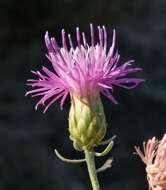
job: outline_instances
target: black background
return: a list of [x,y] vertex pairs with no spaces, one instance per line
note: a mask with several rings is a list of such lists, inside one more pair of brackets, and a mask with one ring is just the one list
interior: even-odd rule
[[[162,0],[86,0],[52,0],[48,1],[44,0],[1,0],[0,3],[0,190],[53,190],[57,189],[66,190],[80,190],[91,189],[88,175],[85,164],[76,165],[72,165],[59,161],[54,154],[55,147],[65,156],[71,158],[82,158],[83,154],[74,150],[71,142],[68,137],[68,113],[70,106],[70,98],[65,102],[63,111],[60,111],[59,102],[50,107],[47,113],[43,115],[41,107],[36,113],[34,106],[38,99],[32,99],[29,97],[24,97],[25,92],[30,89],[25,84],[27,79],[33,77],[29,70],[40,70],[42,65],[47,67],[49,63],[45,56],[46,50],[44,42],[44,34],[47,29],[51,36],[55,36],[58,42],[61,42],[61,29],[63,28],[75,38],[75,29],[77,26],[89,36],[89,23],[93,23],[95,27],[105,25],[108,33],[108,42],[110,45],[112,38],[112,31],[115,27],[117,33],[116,48],[118,48],[121,55],[120,64],[128,60],[133,59],[137,61],[133,64],[138,67],[142,67],[143,71],[136,73],[135,77],[144,78],[146,81],[131,91],[119,88],[115,88],[114,97],[118,100],[119,104],[115,105],[106,98],[102,96],[103,102],[108,124],[107,136],[117,135],[114,148],[108,156],[96,160],[97,167],[101,166],[109,157],[114,157],[114,161],[111,169],[99,174],[99,179],[102,189],[106,190],[113,189],[111,190],[148,189],[143,164],[139,158],[133,154],[135,145],[142,146],[142,141],[153,137],[154,136],[161,138],[165,131],[166,116],[166,44],[166,2]],[[96,30],[96,40],[98,38]],[[99,148],[98,151],[103,150]]]

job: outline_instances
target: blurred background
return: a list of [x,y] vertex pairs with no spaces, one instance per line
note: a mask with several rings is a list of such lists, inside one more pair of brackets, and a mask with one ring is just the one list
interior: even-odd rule
[[[154,136],[161,138],[165,131],[166,115],[166,28],[165,19],[166,21],[166,1],[162,0],[86,0],[83,1],[72,0],[0,0],[0,61],[1,65],[0,74],[0,173],[0,190],[73,190],[80,190],[91,189],[90,183],[85,164],[71,165],[58,160],[54,153],[56,147],[65,157],[72,158],[82,158],[83,154],[74,150],[69,139],[68,124],[68,114],[70,106],[70,98],[65,102],[63,111],[60,111],[59,102],[50,107],[46,114],[42,114],[43,108],[40,107],[36,112],[34,108],[37,98],[24,97],[25,92],[31,89],[25,85],[27,79],[33,77],[29,70],[40,70],[42,65],[47,67],[49,63],[45,56],[46,50],[44,40],[44,35],[47,29],[51,36],[55,36],[58,42],[61,43],[61,29],[63,28],[75,38],[75,29],[78,25],[83,32],[89,37],[89,23],[93,23],[96,28],[99,25],[105,25],[108,33],[108,43],[111,44],[112,38],[112,31],[115,27],[117,34],[116,46],[121,54],[120,65],[131,58],[137,61],[133,64],[137,67],[142,67],[143,71],[136,73],[136,77],[144,78],[146,81],[131,91],[125,89],[115,88],[114,97],[118,100],[119,104],[115,105],[106,98],[102,97],[108,124],[107,138],[116,134],[115,146],[108,156],[95,160],[98,168],[109,158],[114,157],[112,168],[103,173],[99,173],[99,179],[102,189],[107,190],[127,190],[132,189],[139,190],[143,190],[148,188],[143,164],[137,155],[133,155],[135,145],[142,146],[142,141],[153,137]],[[99,152],[103,148],[97,148]],[[96,40],[98,38],[96,29]]]

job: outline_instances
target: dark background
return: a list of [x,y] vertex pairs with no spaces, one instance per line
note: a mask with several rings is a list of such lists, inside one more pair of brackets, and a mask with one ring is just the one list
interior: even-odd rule
[[65,156],[71,158],[78,158],[83,157],[83,154],[74,150],[71,142],[68,137],[68,113],[70,105],[70,99],[68,98],[64,105],[64,110],[60,112],[59,101],[49,108],[47,113],[43,115],[41,107],[36,113],[34,106],[38,99],[32,99],[29,97],[24,97],[25,92],[30,89],[25,85],[27,79],[33,77],[29,70],[40,70],[42,65],[48,66],[50,64],[45,57],[46,50],[44,42],[44,35],[46,30],[60,42],[61,38],[61,29],[65,28],[66,32],[75,35],[75,29],[77,26],[89,36],[89,23],[94,23],[94,26],[101,25],[105,25],[108,33],[108,42],[111,43],[112,37],[112,31],[115,27],[117,34],[117,39],[116,48],[118,48],[121,55],[120,64],[130,59],[136,59],[135,65],[144,69],[135,76],[143,78],[147,81],[131,91],[123,89],[115,88],[114,96],[118,101],[120,105],[115,105],[104,97],[102,97],[108,124],[108,131],[107,136],[117,135],[114,148],[110,154],[104,158],[96,159],[97,167],[103,164],[106,159],[113,156],[114,161],[111,169],[99,174],[99,178],[102,189],[107,190],[127,190],[131,189],[140,190],[148,189],[143,163],[134,153],[134,145],[142,146],[142,141],[154,136],[161,138],[165,131],[166,115],[166,39],[166,0],[160,0],[76,0],[52,0],[48,1],[44,0],[0,0],[0,94],[0,190],[56,190],[83,190],[91,188],[85,164],[71,165],[60,161],[54,154],[55,147]]

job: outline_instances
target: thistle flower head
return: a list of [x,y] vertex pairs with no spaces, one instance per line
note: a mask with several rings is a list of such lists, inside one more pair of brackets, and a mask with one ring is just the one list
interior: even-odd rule
[[[105,27],[98,26],[99,42],[95,44],[94,33],[94,29],[92,23],[90,26],[91,41],[90,45],[87,43],[86,38],[84,33],[80,34],[79,28],[76,28],[76,33],[77,45],[75,48],[69,33],[67,42],[65,32],[66,31],[62,30],[62,47],[60,48],[57,43],[55,38],[50,38],[47,31],[45,37],[45,41],[48,51],[47,58],[51,63],[54,71],[51,71],[47,68],[43,66],[42,69],[42,73],[38,71],[31,71],[37,78],[28,80],[28,85],[34,87],[35,89],[28,91],[26,95],[30,94],[34,97],[37,96],[41,96],[41,98],[36,105],[36,110],[40,104],[44,106],[47,101],[48,102],[45,107],[44,112],[57,100],[61,98],[60,108],[63,109],[63,105],[68,94],[72,95],[80,99],[86,99],[90,96],[94,96],[100,92],[110,99],[113,103],[117,104],[117,102],[112,95],[114,86],[119,86],[123,88],[130,89],[136,87],[139,83],[143,81],[142,79],[132,78],[128,78],[127,75],[141,70],[140,68],[128,68],[133,64],[133,60],[128,61],[118,67],[120,56],[118,52],[114,53],[116,33],[114,29],[113,34],[113,38],[111,47],[107,51],[107,33]],[[69,45],[66,45],[68,41]]]
[[154,137],[151,139],[146,143],[144,141],[144,154],[140,151],[139,147],[135,147],[135,149],[138,154],[141,158],[144,163],[146,164],[146,168],[147,178],[149,185],[149,189],[156,190],[166,190],[166,134],[164,134],[163,139],[159,141]]

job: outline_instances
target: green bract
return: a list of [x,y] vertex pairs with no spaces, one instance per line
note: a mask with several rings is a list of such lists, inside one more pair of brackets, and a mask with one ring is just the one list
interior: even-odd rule
[[106,123],[105,116],[102,103],[101,102],[99,95],[96,97],[91,97],[85,100],[86,99],[80,99],[76,97],[73,96],[71,103],[71,106],[69,116],[69,128],[70,136],[74,143],[74,148],[81,151],[85,147],[89,149],[90,149],[100,142],[104,136],[106,132]]

